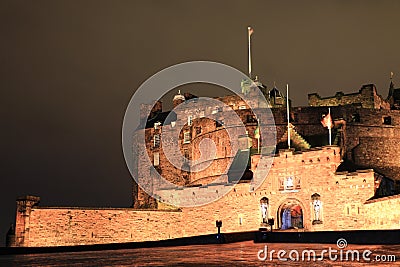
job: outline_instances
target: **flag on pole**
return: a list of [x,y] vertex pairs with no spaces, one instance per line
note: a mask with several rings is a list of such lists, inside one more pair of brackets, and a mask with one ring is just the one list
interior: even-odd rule
[[328,127],[326,128],[331,129],[332,127],[332,119],[330,113],[326,114],[328,115],[323,116],[322,120],[321,121],[321,122],[323,126],[324,127]]
[[333,124],[330,112],[330,107],[328,113],[328,114],[324,116],[323,117],[321,121],[321,122],[323,126],[328,128],[329,132],[329,145],[332,145],[332,128]]
[[252,27],[251,29],[250,25],[248,28],[248,33],[250,37],[252,35],[254,31]]

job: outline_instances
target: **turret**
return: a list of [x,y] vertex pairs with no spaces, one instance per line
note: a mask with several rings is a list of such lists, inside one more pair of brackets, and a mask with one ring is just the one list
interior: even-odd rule
[[285,97],[282,94],[276,86],[274,82],[274,86],[268,93],[268,98],[269,102],[272,107],[283,107],[286,103]]
[[31,196],[25,196],[23,197],[19,197],[17,200],[16,221],[15,226],[15,246],[29,246],[29,237],[30,221],[30,217],[32,208],[39,203],[40,199],[39,197]]
[[178,106],[178,105],[182,103],[186,100],[184,95],[181,94],[180,90],[178,90],[178,94],[175,95],[173,99],[173,106],[174,108]]

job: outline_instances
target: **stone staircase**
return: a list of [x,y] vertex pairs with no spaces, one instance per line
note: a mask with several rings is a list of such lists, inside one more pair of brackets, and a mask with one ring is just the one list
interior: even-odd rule
[[[299,149],[310,149],[311,147],[311,145],[298,133],[297,133],[292,124],[289,124],[290,130],[290,136],[291,142],[293,147],[295,147]],[[287,142],[288,136],[288,134],[287,129],[286,131],[281,138],[279,142]]]

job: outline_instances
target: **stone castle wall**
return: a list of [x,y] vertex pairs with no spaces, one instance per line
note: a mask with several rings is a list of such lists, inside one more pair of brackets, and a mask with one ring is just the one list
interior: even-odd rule
[[[373,169],[393,179],[400,179],[400,111],[388,110],[385,101],[377,94],[375,86],[365,86],[356,94],[339,94],[331,98],[322,98],[315,94],[309,95],[310,107],[291,107],[291,122],[297,132],[310,141],[314,136],[327,136],[327,129],[321,126],[321,117],[327,113],[327,106],[331,106],[332,119],[343,119],[347,124],[341,128],[343,141],[340,148],[332,146],[308,150],[303,152],[281,151],[273,160],[272,168],[262,185],[253,192],[253,183],[227,184],[226,170],[234,155],[224,127],[218,127],[215,120],[230,125],[229,118],[224,118],[223,112],[215,112],[215,107],[201,106],[192,110],[186,110],[181,121],[187,121],[187,116],[192,116],[192,125],[184,125],[179,135],[179,148],[182,155],[187,155],[188,159],[200,159],[199,147],[202,140],[209,138],[216,144],[216,157],[209,167],[199,172],[188,173],[172,165],[164,154],[162,142],[158,147],[154,147],[154,135],[161,134],[161,127],[138,130],[132,138],[138,138],[138,132],[143,131],[145,142],[135,142],[143,152],[133,164],[139,168],[134,169],[134,175],[151,186],[152,178],[155,174],[152,168],[155,162],[155,154],[159,155],[159,165],[154,170],[177,185],[203,185],[179,190],[169,188],[156,192],[162,201],[172,197],[194,202],[199,201],[200,192],[207,191],[211,200],[228,187],[232,187],[230,192],[216,201],[199,207],[177,209],[151,198],[133,182],[133,209],[71,208],[48,208],[35,205],[38,199],[34,197],[18,200],[16,222],[16,246],[55,246],[156,240],[216,233],[215,220],[223,220],[222,232],[235,232],[257,230],[261,224],[260,199],[264,197],[269,199],[268,216],[275,218],[275,230],[282,226],[281,211],[291,205],[298,205],[303,210],[303,231],[378,229],[399,229],[400,215],[394,207],[399,207],[400,195],[371,200],[375,192],[375,179],[373,170],[334,173],[341,162],[340,150],[346,149],[345,156],[356,164]],[[243,122],[252,141],[252,149],[257,148],[257,140],[253,137],[257,125],[250,110],[244,109],[245,103],[238,96],[228,96],[219,99],[234,109]],[[276,126],[276,142],[284,137],[287,125],[285,108],[272,108],[273,120],[266,118],[261,111],[260,122],[267,127]],[[321,222],[314,224],[312,200],[313,194],[318,194],[322,203]],[[291,190],[284,189],[283,183],[287,177],[294,177],[295,187]],[[155,107],[141,106],[142,111],[152,109],[154,114],[163,110],[160,102]],[[251,160],[253,172],[259,162],[260,155],[254,155]],[[183,143],[184,132],[190,132],[190,143]],[[191,168],[200,168],[209,162],[199,162]],[[225,183],[213,184],[220,175]],[[172,125],[165,125],[162,130],[172,130]],[[211,115],[211,119],[206,119],[203,115]],[[173,146],[172,142],[166,142],[166,146]]]
[[151,211],[127,209],[75,208],[55,208],[57,207],[45,208],[37,207],[32,209],[29,218],[29,223],[25,231],[25,239],[21,245],[24,246],[51,246],[99,244],[122,242],[128,242],[158,240],[181,237],[182,235],[180,228],[175,226],[181,224],[182,220],[181,216],[182,212],[172,211]]
[[[216,233],[215,220],[223,220],[222,232],[235,232],[257,230],[261,224],[260,199],[266,196],[269,200],[268,217],[275,217],[275,229],[280,228],[282,223],[280,214],[287,205],[294,203],[302,208],[304,231],[367,229],[398,229],[400,214],[391,210],[394,205],[399,205],[399,196],[367,201],[374,196],[375,189],[374,172],[369,170],[352,173],[333,173],[340,162],[339,147],[325,147],[321,149],[314,149],[301,153],[294,153],[288,150],[280,152],[279,156],[275,157],[271,170],[261,186],[253,192],[253,183],[240,183],[236,185],[218,184],[181,190],[165,190],[159,194],[161,198],[180,197],[195,201],[200,194],[193,194],[193,189],[197,192],[204,190],[212,197],[222,191],[222,187],[231,186],[233,190],[216,201],[197,207],[176,209],[160,202],[158,210],[111,209],[91,208],[47,208],[34,205],[38,199],[18,202],[17,217],[24,220],[17,220],[16,231],[17,246],[56,246],[156,240]],[[311,195],[318,193],[322,202],[321,224],[313,224],[313,211]],[[292,190],[282,189],[282,180],[290,176],[301,183]],[[390,218],[385,222],[382,214]],[[253,160],[253,168],[257,164],[257,160]]]
[[[340,143],[343,156],[357,164],[368,168],[372,168],[389,178],[400,180],[400,162],[396,158],[388,156],[389,149],[395,153],[400,150],[400,142],[395,141],[400,135],[400,112],[396,110],[365,108],[355,105],[331,106],[331,115],[334,120],[343,119],[346,124],[345,129],[339,125],[333,129],[334,137],[337,131],[342,131]],[[180,121],[187,122],[187,116],[192,116],[192,126],[185,125],[180,134],[180,146],[181,154],[189,154],[188,159],[199,159],[199,143],[206,138],[212,139],[216,146],[216,159],[211,163],[210,167],[200,172],[185,173],[171,164],[164,154],[162,145],[156,149],[152,148],[154,134],[161,134],[161,129],[148,128],[144,130],[146,138],[146,146],[150,159],[154,159],[154,153],[159,153],[160,161],[158,172],[168,180],[178,185],[194,184],[207,184],[214,181],[219,176],[225,172],[232,159],[232,149],[224,127],[218,127],[214,120],[224,121],[226,127],[230,122],[225,118],[223,112],[216,112],[214,107],[200,105],[197,109],[185,111]],[[314,106],[310,107],[291,107],[291,122],[297,132],[313,146],[320,146],[321,139],[327,145],[328,139],[328,130],[321,125],[321,117],[329,111],[326,106]],[[271,108],[274,120],[268,119],[261,111],[260,123],[269,127],[274,125],[276,132],[276,137],[266,137],[270,140],[274,138],[279,143],[287,131],[286,108]],[[247,109],[239,109],[239,105],[235,104],[236,112],[246,126],[247,131],[252,141],[252,148],[257,149],[257,141],[254,137],[254,131],[257,126],[253,113]],[[155,202],[148,197],[140,188],[134,187],[133,194],[135,208],[146,207],[145,203],[152,202],[151,207],[156,207]],[[145,165],[143,160],[146,155],[142,155],[137,163],[138,169],[138,177],[151,177],[151,165]],[[219,99],[231,106],[238,97],[227,97]],[[182,142],[185,131],[190,133],[191,142],[186,144]],[[374,87],[363,87],[362,91],[364,95],[368,92],[375,93]],[[208,162],[202,162],[190,167],[199,169]],[[389,145],[385,145],[383,140],[393,138]],[[168,130],[172,125],[165,125],[162,130]],[[390,124],[385,123],[385,118],[390,118]],[[206,113],[211,119],[203,118]],[[367,153],[371,156],[364,157]]]
[[400,205],[400,195],[393,195],[395,196],[390,196],[378,199],[371,200],[366,202],[364,206],[365,213],[369,215],[365,220],[365,228],[371,230],[375,229],[376,225],[380,225],[381,228],[388,229],[399,229],[400,223],[398,208]]
[[309,106],[340,106],[347,105],[358,104],[364,108],[386,109],[390,110],[390,104],[384,100],[381,96],[377,94],[376,87],[372,84],[362,86],[358,93],[345,94],[342,92],[336,92],[335,96],[329,97],[320,97],[317,93],[309,94],[308,96]]
[[361,166],[367,166],[365,167],[373,166],[376,171],[389,177],[399,177],[400,171],[400,150],[392,149],[399,146],[400,138],[386,138],[384,139],[380,137],[359,137],[359,144],[355,147],[353,151],[353,155],[355,163]]

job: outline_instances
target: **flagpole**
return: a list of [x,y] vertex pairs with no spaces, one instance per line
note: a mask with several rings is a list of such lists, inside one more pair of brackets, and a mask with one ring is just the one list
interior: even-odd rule
[[[329,125],[328,129],[329,133],[329,145],[331,145],[331,129],[332,125]],[[331,116],[330,113],[330,108],[328,108],[328,112],[329,116]]]
[[[258,155],[260,152],[260,136],[259,132],[257,137],[258,151]],[[258,128],[260,128],[260,121],[258,118],[257,121]]]
[[290,149],[291,144],[290,139],[290,122],[289,117],[290,119],[289,108],[289,86],[287,83],[286,87],[287,91],[286,94],[287,100],[286,98],[287,106],[287,124],[288,140],[288,148]]
[[249,66],[248,64],[249,77],[251,80],[252,76],[251,59],[251,28],[249,25],[248,30],[248,62]]

